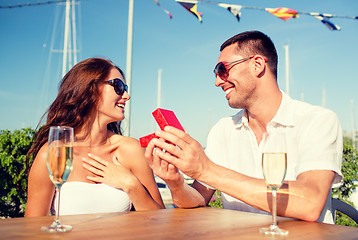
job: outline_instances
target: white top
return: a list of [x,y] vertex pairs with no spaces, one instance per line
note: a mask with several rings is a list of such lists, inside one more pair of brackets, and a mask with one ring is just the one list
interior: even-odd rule
[[[333,182],[333,186],[338,186],[342,180],[341,166],[342,160],[343,143],[341,126],[335,113],[329,110],[292,99],[283,92],[283,96],[282,101],[277,113],[267,126],[267,132],[273,131],[277,128],[283,129],[286,134],[287,148],[287,172],[285,180],[289,180],[294,181],[300,173],[311,170],[333,170],[336,174]],[[250,128],[245,110],[242,110],[233,116],[221,119],[212,129],[209,134],[205,151],[208,157],[217,164],[233,170],[251,177],[263,179],[262,167],[261,162],[262,151],[259,147],[254,134]],[[258,210],[222,192],[223,207],[225,208],[258,213],[267,213]],[[333,218],[330,210],[331,206],[331,195],[329,194],[326,204],[318,221],[329,223],[333,223]]]
[[[60,207],[59,211],[60,215],[86,214],[97,213],[117,212],[130,211],[132,204],[129,197],[123,190],[114,188],[105,184],[94,184],[83,182],[65,182],[61,188],[60,197]],[[54,204],[57,204],[57,200],[55,196],[52,207],[52,210],[56,209]]]

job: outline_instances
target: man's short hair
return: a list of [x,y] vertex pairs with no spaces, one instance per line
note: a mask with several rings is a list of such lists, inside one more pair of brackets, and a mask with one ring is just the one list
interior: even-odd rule
[[274,75],[277,79],[277,68],[278,58],[277,54],[276,49],[272,41],[268,36],[263,33],[259,31],[247,31],[236,35],[227,40],[221,45],[220,50],[221,51],[228,46],[233,44],[237,44],[237,52],[241,54],[243,58],[244,57],[249,57],[256,54],[264,56],[267,60],[267,64],[269,69]]

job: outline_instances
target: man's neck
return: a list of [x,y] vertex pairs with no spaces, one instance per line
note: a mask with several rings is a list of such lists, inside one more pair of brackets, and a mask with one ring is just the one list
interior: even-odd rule
[[261,141],[263,133],[266,132],[266,128],[268,123],[273,119],[277,112],[280,106],[283,97],[281,92],[277,88],[277,91],[271,91],[270,93],[266,93],[259,99],[255,103],[255,105],[246,110],[248,121],[249,126],[253,131],[256,137],[258,143]]

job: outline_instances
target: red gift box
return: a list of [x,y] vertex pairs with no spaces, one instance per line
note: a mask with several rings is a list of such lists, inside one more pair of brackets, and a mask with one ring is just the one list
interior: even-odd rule
[[156,133],[152,133],[152,134],[139,138],[141,146],[142,147],[147,147],[148,143],[154,138],[159,138],[154,134]]
[[183,131],[185,131],[183,127],[181,125],[179,121],[175,115],[173,111],[159,108],[152,112],[152,114],[153,116],[157,122],[161,130],[165,130],[163,129],[167,126],[172,126]]
[[[152,114],[159,126],[162,131],[167,126],[172,126],[183,131],[185,131],[184,129],[175,115],[173,111],[159,108],[152,112]],[[152,134],[139,138],[141,146],[146,148],[151,139],[155,138],[159,138],[154,134],[156,133],[152,133]]]

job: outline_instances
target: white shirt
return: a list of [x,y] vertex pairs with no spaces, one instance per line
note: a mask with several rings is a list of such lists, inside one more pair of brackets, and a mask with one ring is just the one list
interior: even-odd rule
[[[285,180],[294,181],[300,173],[311,170],[331,170],[335,172],[335,175],[332,186],[336,186],[340,184],[342,180],[341,166],[342,160],[343,143],[341,126],[335,113],[329,110],[292,99],[283,92],[283,97],[279,108],[273,119],[267,124],[267,132],[275,131],[276,128],[282,128],[286,135],[287,147],[287,171]],[[254,132],[250,129],[245,109],[233,116],[221,119],[212,129],[209,134],[205,151],[208,157],[217,164],[251,177],[263,179],[261,160],[262,151],[259,147]],[[222,192],[223,207],[225,208],[258,213],[265,213],[254,208]],[[333,223],[333,218],[330,210],[331,202],[331,195],[329,194],[326,204],[318,221]]]
[[[60,197],[60,203],[59,214],[62,215],[87,214],[96,213],[121,212],[130,210],[132,205],[131,201],[128,195],[123,190],[114,188],[108,185],[104,184],[93,184],[85,182],[65,182],[61,188]],[[53,201],[51,212],[55,214],[54,210],[58,203],[58,199],[55,197]]]

